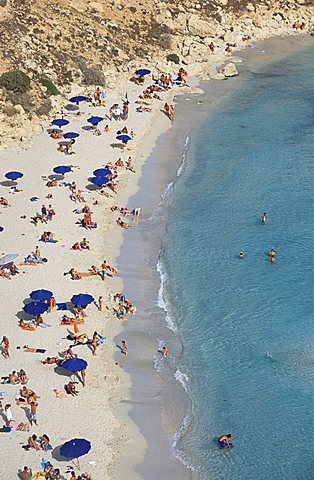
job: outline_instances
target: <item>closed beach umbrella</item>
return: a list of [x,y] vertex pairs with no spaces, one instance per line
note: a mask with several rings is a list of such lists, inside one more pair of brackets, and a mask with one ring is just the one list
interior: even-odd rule
[[63,119],[56,119],[51,122],[51,125],[55,125],[59,127],[62,127],[69,124],[70,123],[69,120]]
[[151,71],[147,69],[138,69],[135,73],[136,75],[143,76],[147,75],[151,73]]
[[83,370],[87,368],[88,364],[85,360],[80,358],[74,357],[75,358],[70,358],[64,361],[61,365],[63,368],[69,371],[75,372]]
[[63,137],[63,138],[68,139],[73,139],[79,137],[80,134],[75,132],[68,132],[64,134]]
[[69,99],[69,101],[73,103],[79,103],[84,101],[88,99],[87,98],[86,96],[75,96]]
[[23,308],[24,312],[31,315],[39,315],[47,311],[49,307],[49,305],[45,303],[35,301],[25,305]]
[[104,118],[102,117],[97,116],[94,116],[90,117],[87,121],[93,125],[97,125],[100,122],[104,120]]
[[111,170],[107,168],[100,168],[93,171],[93,173],[94,176],[102,177],[106,177],[106,176],[111,174]]
[[94,184],[99,186],[107,184],[109,181],[110,180],[106,177],[94,176],[96,177],[92,177],[90,181]]
[[91,443],[88,440],[75,438],[67,442],[61,446],[60,450],[60,454],[67,459],[73,459],[78,458],[86,454],[90,451],[91,447]]
[[19,257],[19,254],[8,254],[4,256],[0,259],[0,265],[5,265],[13,261]]
[[94,301],[94,297],[92,296],[93,295],[80,293],[81,294],[74,295],[72,296],[71,301],[73,305],[86,306],[93,302]]
[[64,174],[69,172],[72,171],[71,167],[67,166],[58,166],[53,169],[53,171],[54,173],[63,175]]
[[53,296],[53,292],[44,289],[40,289],[31,292],[30,297],[33,300],[41,301],[45,301],[47,300]]
[[5,174],[5,177],[10,180],[14,180],[13,181],[23,177],[24,174],[20,172],[14,171],[10,172],[9,172]]
[[132,137],[128,135],[119,135],[115,138],[118,140],[119,140],[123,142],[127,142],[133,139],[132,138]]

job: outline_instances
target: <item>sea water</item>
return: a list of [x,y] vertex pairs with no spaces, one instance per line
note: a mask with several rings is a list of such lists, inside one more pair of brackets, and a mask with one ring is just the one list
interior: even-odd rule
[[[173,187],[166,235],[163,241],[159,265],[164,280],[162,301],[166,301],[169,325],[182,340],[183,352],[175,373],[191,397],[192,411],[184,418],[181,437],[177,434],[174,440],[176,450],[202,479],[265,480],[275,479],[306,480],[313,477],[314,411],[313,405],[314,393],[314,239],[313,218],[314,196],[314,48],[307,48],[257,69],[247,70],[245,80],[232,94],[221,99],[198,129],[192,132],[187,149],[184,166]],[[231,433],[234,448],[220,450],[215,440],[222,433]],[[270,263],[267,253],[273,247],[277,253],[275,264]],[[267,225],[261,223],[262,213],[267,211]],[[246,254],[242,260],[238,255],[242,250]]]

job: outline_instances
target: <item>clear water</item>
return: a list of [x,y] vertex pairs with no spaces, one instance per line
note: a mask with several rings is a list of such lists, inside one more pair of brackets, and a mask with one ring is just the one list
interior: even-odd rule
[[[200,468],[200,478],[209,479],[307,480],[313,476],[314,410],[314,281],[314,239],[313,218],[314,196],[314,49],[310,48],[267,67],[257,75],[252,73],[240,88],[222,102],[191,137],[184,170],[175,185],[166,237],[163,243],[161,259],[168,275],[167,296],[184,348],[180,369],[188,378],[187,387],[193,403],[192,425],[179,446]],[[219,451],[213,439],[221,433],[232,433],[235,448]],[[273,247],[277,252],[277,264],[270,264],[267,253]],[[267,225],[262,225],[261,217],[265,210],[268,215]],[[247,254],[242,261],[238,255],[241,250]]]

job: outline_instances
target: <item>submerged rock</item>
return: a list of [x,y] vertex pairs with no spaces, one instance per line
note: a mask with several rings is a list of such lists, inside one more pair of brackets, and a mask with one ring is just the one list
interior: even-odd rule
[[222,69],[221,74],[222,72],[225,77],[231,77],[236,76],[239,74],[237,69],[234,63],[229,63]]

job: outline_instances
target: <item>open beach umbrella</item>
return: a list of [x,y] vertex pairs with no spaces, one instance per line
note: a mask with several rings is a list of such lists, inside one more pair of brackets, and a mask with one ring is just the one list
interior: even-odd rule
[[147,75],[151,73],[151,71],[147,69],[138,69],[135,73],[136,75],[143,76]]
[[4,227],[0,226],[0,232],[3,232],[4,231]]
[[10,172],[9,172],[5,174],[5,177],[10,180],[14,180],[13,181],[23,177],[24,174],[20,172],[14,171]]
[[91,183],[92,183],[99,186],[107,184],[109,181],[110,180],[106,177],[99,176],[95,176],[90,179]]
[[87,364],[86,360],[76,357],[72,358],[70,358],[66,360],[61,364],[62,368],[63,368],[69,371],[75,372],[83,370],[88,366],[88,362]]
[[104,118],[102,117],[97,116],[94,116],[90,117],[87,121],[93,125],[97,125],[100,122],[104,120]]
[[87,306],[88,305],[94,301],[94,297],[92,296],[93,295],[80,293],[81,294],[74,295],[72,296],[71,301],[73,305],[83,306]]
[[54,173],[64,175],[64,174],[72,171],[71,167],[67,166],[58,166],[53,169],[53,171]]
[[45,312],[49,309],[49,305],[45,303],[35,301],[25,305],[23,308],[24,312],[31,315],[39,315]]
[[63,119],[56,119],[51,122],[51,125],[55,125],[59,127],[62,127],[69,124],[70,123],[69,120]]
[[93,175],[99,177],[106,177],[106,176],[111,174],[111,170],[107,168],[100,168],[93,171]]
[[13,261],[20,256],[18,255],[20,254],[8,254],[4,256],[0,259],[0,266],[5,265]]
[[133,139],[132,138],[132,137],[128,135],[119,135],[115,138],[118,140],[119,140],[123,142],[127,142]]
[[41,301],[45,301],[47,300],[53,296],[53,292],[44,289],[40,289],[31,292],[30,297],[33,300]]
[[75,96],[69,99],[69,101],[73,103],[79,103],[84,101],[88,99],[87,98],[86,96]]
[[79,137],[80,134],[75,132],[68,132],[64,134],[63,137],[63,138],[67,139],[71,139]]
[[60,454],[67,459],[73,459],[78,458],[86,454],[90,451],[91,447],[91,443],[88,440],[75,438],[63,444],[60,449]]

